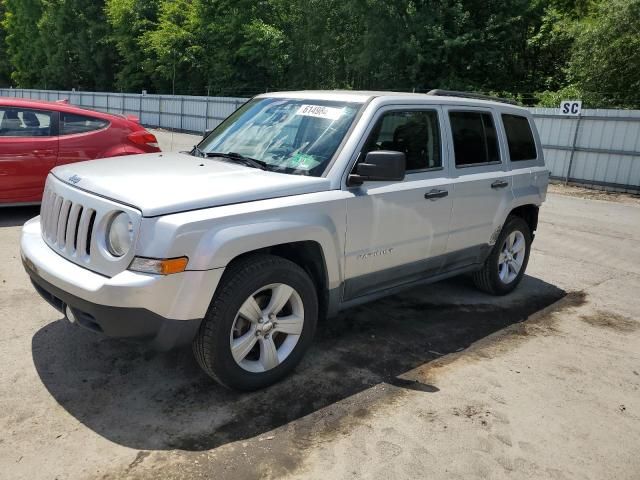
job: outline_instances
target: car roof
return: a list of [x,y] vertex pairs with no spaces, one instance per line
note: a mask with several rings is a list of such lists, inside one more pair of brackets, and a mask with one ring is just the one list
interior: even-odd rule
[[426,93],[420,93],[385,91],[362,91],[340,90],[304,90],[302,91],[294,91],[272,92],[259,95],[256,98],[283,98],[317,100],[339,101],[359,103],[365,103],[376,98],[396,102],[408,99],[417,100],[423,100],[427,103],[432,104],[441,104],[475,106],[489,106],[520,110],[524,112],[529,112],[526,108],[503,102],[485,99],[469,98],[460,96],[436,95],[430,95]]
[[89,114],[98,118],[113,119],[117,119],[121,120],[125,119],[123,116],[115,114],[111,114],[100,111],[82,107],[58,101],[51,101],[28,99],[9,97],[0,97],[0,106],[19,107],[26,108],[51,110],[63,112],[82,114]]

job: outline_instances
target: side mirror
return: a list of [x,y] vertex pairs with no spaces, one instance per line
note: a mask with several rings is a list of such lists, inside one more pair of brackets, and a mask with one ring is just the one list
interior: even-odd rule
[[406,167],[406,158],[403,152],[379,150],[369,152],[366,156],[364,162],[358,164],[354,174],[349,175],[349,185],[359,185],[366,181],[400,181],[404,179]]

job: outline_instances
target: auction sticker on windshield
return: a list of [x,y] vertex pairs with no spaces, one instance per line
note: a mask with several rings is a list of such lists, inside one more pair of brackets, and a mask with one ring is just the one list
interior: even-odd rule
[[344,113],[342,108],[329,107],[318,105],[302,105],[296,113],[297,115],[308,116],[327,119],[336,120]]

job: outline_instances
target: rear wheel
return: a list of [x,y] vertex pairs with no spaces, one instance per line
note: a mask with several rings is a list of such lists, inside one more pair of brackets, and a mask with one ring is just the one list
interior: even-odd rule
[[310,344],[316,328],[318,304],[315,286],[307,273],[295,263],[279,257],[267,255],[260,255],[247,258],[231,266],[222,279],[221,284],[213,299],[193,346],[196,359],[205,372],[225,386],[242,390],[253,390],[272,384],[287,375],[298,363]]
[[474,282],[478,288],[488,293],[496,295],[503,295],[512,291],[520,282],[525,272],[530,252],[531,242],[531,233],[528,225],[521,217],[509,216],[492,250],[481,269],[473,275]]

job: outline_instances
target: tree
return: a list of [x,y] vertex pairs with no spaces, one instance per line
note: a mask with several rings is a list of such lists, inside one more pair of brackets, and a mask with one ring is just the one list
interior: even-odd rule
[[86,90],[105,90],[113,88],[113,66],[117,58],[108,41],[108,25],[105,18],[103,2],[92,0],[43,0],[42,16],[37,24],[40,35],[41,47],[45,55],[46,60],[42,66],[43,76],[50,87],[65,89],[74,87]]
[[11,77],[16,86],[25,88],[42,87],[47,87],[47,83],[42,74],[42,68],[46,60],[43,51],[41,37],[38,23],[42,13],[42,4],[40,0],[4,0],[3,5],[6,10],[2,23],[2,27],[5,33],[5,40],[7,56],[13,68]]
[[611,0],[598,3],[591,14],[579,23],[575,42],[572,51],[568,69],[568,81],[590,96],[593,103],[603,106],[621,106],[635,108],[640,107],[640,41],[640,0]]
[[6,32],[3,26],[5,19],[6,10],[5,3],[0,0],[0,86],[8,86],[11,82],[11,71],[12,69],[10,61],[7,55],[6,46]]
[[152,88],[155,84],[152,76],[154,65],[153,60],[146,55],[141,44],[142,37],[149,31],[155,28],[157,20],[160,0],[106,0],[105,11],[111,28],[110,41],[117,49],[119,56],[116,67],[115,84],[117,89],[125,91],[139,91]]

